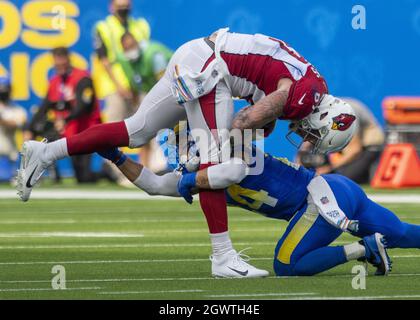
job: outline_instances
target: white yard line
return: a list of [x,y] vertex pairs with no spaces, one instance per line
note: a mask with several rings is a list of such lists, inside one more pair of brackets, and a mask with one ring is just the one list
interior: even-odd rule
[[50,288],[12,288],[0,289],[0,292],[19,292],[38,291],[58,291],[62,292],[69,291],[90,290],[99,290],[102,288],[100,287],[83,287],[81,288],[67,288],[62,290],[58,290]]
[[205,290],[196,289],[193,289],[189,290],[171,290],[151,291],[118,291],[104,292],[100,292],[97,294],[106,295],[116,295],[135,294],[158,294],[177,293],[194,293],[205,292]]
[[[206,234],[209,230],[206,228],[202,228],[188,229],[184,228],[176,229],[169,229],[156,227],[153,231],[147,230],[141,230],[141,233],[135,232],[84,232],[72,231],[36,232],[0,232],[0,238],[52,238],[63,237],[86,238],[141,238],[147,235],[151,237],[166,238],[168,234],[179,234],[193,233]],[[279,232],[284,231],[280,228],[235,228],[231,228],[231,232],[240,233],[254,233]]]
[[321,296],[314,296],[304,297],[292,298],[289,300],[364,300],[385,299],[409,299],[420,298],[420,295],[416,294],[414,295],[387,295],[365,296],[333,296],[329,297]]
[[286,297],[291,296],[289,297],[296,296],[308,296],[317,294],[318,293],[310,292],[289,293],[275,293],[269,292],[271,293],[257,293],[237,294],[221,294],[207,295],[204,297],[217,298],[238,298],[242,297],[245,298],[260,297],[277,296]]
[[[143,192],[135,190],[131,191],[101,191],[79,190],[68,190],[46,189],[35,189],[32,194],[31,199],[79,199],[102,200],[168,200],[183,201],[183,198],[177,198],[161,196],[150,196]],[[385,203],[420,203],[420,195],[414,194],[402,194],[397,192],[392,194],[377,194],[373,193],[367,195],[374,201]],[[11,189],[9,190],[0,190],[0,199],[18,199],[15,190]]]
[[[203,277],[181,277],[179,278],[119,278],[97,279],[67,279],[66,281],[69,283],[108,283],[116,282],[114,283],[123,282],[161,282],[170,281],[168,282],[177,281],[175,282],[182,281],[219,281],[228,280],[234,281],[239,280],[234,278],[225,278]],[[0,284],[18,284],[43,283],[51,283],[51,279],[47,279],[45,280],[0,280]],[[389,277],[419,277],[420,273],[418,274],[409,273],[405,274],[390,274]],[[287,279],[295,279],[300,277],[284,277],[268,276],[263,279],[276,279],[280,281]],[[355,276],[350,274],[346,275],[338,275],[324,276],[322,277],[335,278],[349,278]]]
[[[210,242],[204,243],[163,243],[125,244],[108,244],[66,245],[0,245],[0,250],[6,250],[29,249],[98,249],[133,248],[159,248],[198,247],[210,247]],[[240,246],[270,246],[274,247],[276,243],[271,241],[272,242],[238,242],[234,244]]]
[[[10,262],[0,262],[0,266],[6,266],[8,265],[12,266],[25,265],[58,265],[81,264],[129,264],[152,263],[166,263],[189,262],[198,262],[209,261],[208,258],[182,258],[178,259],[142,259],[120,260],[79,260],[57,261],[32,261]],[[420,255],[391,255],[391,258],[420,258]],[[256,258],[251,258],[251,261],[269,261],[273,259],[272,257],[260,257]],[[416,273],[411,275],[417,275]]]
[[[59,189],[42,189],[38,190],[36,189],[32,191],[31,199],[51,199],[58,200],[73,199],[96,200],[173,200],[178,201],[183,200],[183,198],[179,198],[160,196],[152,196],[140,191],[101,191],[79,190],[69,189],[71,190]],[[12,190],[0,190],[0,199],[18,199],[15,190],[11,189]]]
[[372,200],[376,202],[383,203],[413,203],[417,204],[420,203],[420,195],[416,194],[400,194],[397,193],[393,194],[368,194],[368,197]]
[[[21,220],[9,220],[11,219],[0,220],[0,225],[13,225],[17,224],[19,225],[26,224],[30,225],[57,224],[121,224],[131,224],[138,223],[136,224],[155,223],[164,223],[168,222],[171,223],[196,222],[200,223],[204,221],[204,217],[192,218],[179,218],[177,215],[176,219],[174,218],[170,219],[166,218],[161,219],[157,218],[125,219],[107,219],[105,218],[101,220],[97,219],[90,219],[92,220],[82,218],[78,220],[74,219],[54,219],[42,220],[44,219],[30,220],[25,219]],[[235,217],[235,222],[259,222],[263,221],[268,222],[267,218],[261,218],[258,216],[249,218],[239,217]],[[150,213],[149,208],[146,212]]]
[[[184,259],[149,259],[127,260],[85,260],[63,261],[34,261],[12,262],[0,262],[0,265],[4,266],[7,265],[15,266],[20,265],[55,265],[78,264],[118,264],[155,263],[165,263],[188,262],[195,262],[210,261],[209,258],[188,258]],[[264,257],[260,258],[252,258],[251,261],[270,260],[274,259],[271,257]]]
[[0,233],[0,238],[61,238],[95,238],[140,238],[144,237],[144,234],[136,233],[112,232],[31,232],[11,233],[8,232],[4,233]]

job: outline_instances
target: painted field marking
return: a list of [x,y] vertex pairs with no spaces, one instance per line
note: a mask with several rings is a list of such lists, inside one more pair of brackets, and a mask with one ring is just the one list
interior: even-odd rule
[[58,290],[50,288],[12,288],[0,289],[0,292],[18,292],[37,291],[58,291],[62,292],[69,291],[90,290],[99,290],[103,288],[99,287],[82,287],[80,288],[67,288],[64,290]]
[[[11,262],[0,262],[0,265],[9,265],[13,266],[22,265],[50,265],[81,264],[118,264],[141,263],[163,263],[186,262],[197,262],[210,261],[209,258],[188,258],[182,259],[145,259],[123,260],[81,260],[59,261],[33,261]],[[271,260],[274,258],[263,257],[258,258],[252,258],[251,261],[266,260]]]
[[[120,191],[116,190],[110,191],[71,190],[44,189],[38,190],[35,189],[32,194],[31,199],[77,199],[100,200],[160,200],[185,201],[181,198],[179,198],[160,196],[150,196],[143,192],[138,190],[130,191]],[[384,203],[420,203],[420,196],[415,194],[378,194],[372,193],[367,196],[374,201]],[[17,199],[16,190],[0,190],[0,199]]]
[[54,238],[58,237],[81,238],[140,238],[144,237],[144,234],[136,233],[111,232],[31,232],[11,233],[7,232],[5,233],[0,233],[0,238]]
[[[206,262],[210,260],[207,258],[181,258],[177,259],[138,259],[116,260],[79,260],[57,261],[32,261],[10,262],[0,262],[0,265],[6,266],[8,265],[12,266],[25,265],[49,265],[82,264],[115,264],[148,263],[164,263],[187,262]],[[420,255],[391,255],[392,258],[420,258]],[[251,258],[251,261],[269,261],[273,259],[273,257],[259,257],[255,258]]]
[[[232,281],[236,281],[241,280],[236,278],[225,278],[203,277],[182,277],[178,278],[120,278],[98,279],[67,279],[66,281],[69,283],[103,283],[110,282],[108,283],[117,282],[152,282],[177,281],[209,281],[207,280],[221,281],[225,280]],[[50,278],[45,280],[0,280],[0,283],[7,284],[20,284],[24,283],[28,284],[33,283],[49,283],[51,282]],[[413,273],[408,273],[406,274],[391,274],[387,277],[419,277],[420,273],[417,274]],[[327,275],[317,278],[350,278],[354,276],[350,274],[348,275]],[[287,279],[296,279],[302,277],[294,277],[290,276],[286,277],[268,276],[263,279],[278,279],[279,281]]]
[[[98,220],[94,219],[90,220],[65,219],[59,220],[61,219],[51,220],[53,219],[43,220],[0,220],[0,225],[28,224],[42,225],[43,224],[82,224],[86,225],[91,224],[131,224],[136,223],[140,224],[147,223],[164,223],[166,222],[171,223],[198,222],[196,223],[205,222],[204,218],[180,218],[178,217],[170,219],[164,218],[155,218],[147,219],[149,218],[133,219],[108,219]],[[234,217],[235,222],[252,222],[263,221],[267,222],[271,221],[266,218],[254,217],[256,218],[248,218]]]
[[418,295],[387,295],[365,296],[333,296],[329,297],[321,296],[313,296],[305,297],[291,298],[291,300],[364,300],[385,299],[409,299],[420,298],[420,295],[416,294]]
[[194,293],[205,292],[205,290],[196,289],[193,289],[189,290],[170,290],[150,291],[125,291],[117,292],[119,291],[102,292],[98,292],[98,294],[105,295],[116,295],[135,294],[158,294],[177,293]]
[[[207,243],[160,243],[132,244],[107,244],[77,245],[0,245],[0,250],[25,249],[93,249],[98,249],[105,248],[103,249],[122,248],[159,248],[186,247],[211,247],[210,243],[206,242]],[[234,244],[238,246],[275,246],[275,242],[239,242]]]
[[269,292],[271,293],[259,293],[229,294],[217,294],[207,295],[204,297],[217,298],[234,298],[245,297],[243,298],[252,297],[256,297],[277,296],[308,296],[318,294],[313,292],[292,293],[275,293]]

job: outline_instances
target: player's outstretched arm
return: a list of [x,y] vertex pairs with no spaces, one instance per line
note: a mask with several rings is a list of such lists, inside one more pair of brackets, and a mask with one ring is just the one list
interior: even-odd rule
[[194,172],[184,174],[178,184],[178,191],[184,198],[187,202],[191,204],[193,200],[192,195],[197,189],[217,190],[224,189],[230,186],[230,185],[240,183],[245,178],[248,173],[248,168],[246,164],[242,159],[236,158],[229,159],[229,161]]
[[177,190],[177,186],[180,176],[175,173],[168,173],[162,176],[158,176],[148,169],[137,163],[129,158],[117,148],[116,148],[102,152],[98,152],[101,156],[113,162],[122,173],[126,177],[135,185],[140,189],[146,192],[150,195],[159,195],[175,197],[179,197],[180,195]]
[[283,79],[279,81],[278,89],[260,100],[258,102],[251,106],[246,107],[240,110],[235,116],[232,123],[232,129],[237,129],[241,130],[250,129],[261,129],[274,122],[283,115],[283,109],[287,101],[292,81],[288,79]]

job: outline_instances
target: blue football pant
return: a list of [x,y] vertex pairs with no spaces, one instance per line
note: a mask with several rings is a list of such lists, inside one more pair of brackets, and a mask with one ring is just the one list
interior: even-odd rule
[[[340,236],[342,231],[332,226],[306,204],[291,220],[285,232],[277,244],[274,256],[274,271],[279,276],[310,276],[330,269],[336,266],[347,262],[343,246],[330,246],[330,244]],[[339,206],[346,214],[349,219],[359,220],[359,232],[354,235],[362,238],[378,232],[384,235],[388,243],[388,248],[420,248],[420,226],[410,224],[402,222],[394,213],[370,200],[358,185],[346,177],[332,174],[324,176],[333,191]]]

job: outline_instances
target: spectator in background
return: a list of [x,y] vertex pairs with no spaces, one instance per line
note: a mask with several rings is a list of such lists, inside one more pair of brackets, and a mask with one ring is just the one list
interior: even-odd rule
[[24,126],[27,116],[25,109],[13,103],[11,100],[12,91],[11,84],[9,77],[0,77],[0,156],[9,166],[5,167],[10,167],[10,171],[4,178],[8,178],[12,176],[12,171],[18,158],[18,148],[16,144],[16,132]]
[[121,64],[126,62],[121,43],[121,38],[126,32],[130,32],[138,43],[144,40],[148,40],[150,36],[150,28],[146,20],[142,19],[135,19],[130,16],[131,10],[131,0],[111,0],[110,8],[111,14],[104,20],[98,22],[95,29],[95,49],[98,57],[106,72],[99,80],[98,86],[100,87],[105,97],[105,107],[104,114],[108,122],[120,121],[132,115],[136,110],[138,106],[138,102],[135,98],[135,94],[130,85],[129,75],[126,74]]
[[298,158],[304,166],[317,168],[317,173],[321,174],[332,173],[337,173],[346,176],[356,182],[361,184],[370,182],[378,163],[385,141],[385,136],[383,130],[368,107],[358,100],[350,98],[342,98],[350,104],[356,113],[358,128],[353,138],[347,147],[340,152],[332,154],[326,159],[321,157],[309,155],[307,151],[307,144],[299,153]]
[[[99,105],[89,72],[72,67],[70,60],[70,55],[68,49],[63,47],[52,49],[52,53],[56,75],[50,80],[47,95],[38,111],[34,116],[29,126],[29,133],[25,134],[27,139],[48,133],[47,138],[54,140],[63,137],[69,137],[83,131],[91,126],[101,123]],[[91,155],[80,155],[71,158],[77,181],[81,183],[95,182],[99,176],[91,171]],[[53,127],[48,125],[48,123],[53,124]]]
[[[143,40],[140,44],[132,33],[126,32],[121,39],[121,44],[123,49],[125,60],[120,63],[129,81],[131,90],[137,98],[140,103],[143,98],[160,79],[166,71],[166,68],[172,55],[172,51],[159,42]],[[151,169],[156,172],[162,170],[162,166],[156,165],[158,161],[152,161],[152,156],[160,152],[163,164],[164,163],[163,154],[154,139],[140,149],[140,159],[142,164],[146,167]]]

